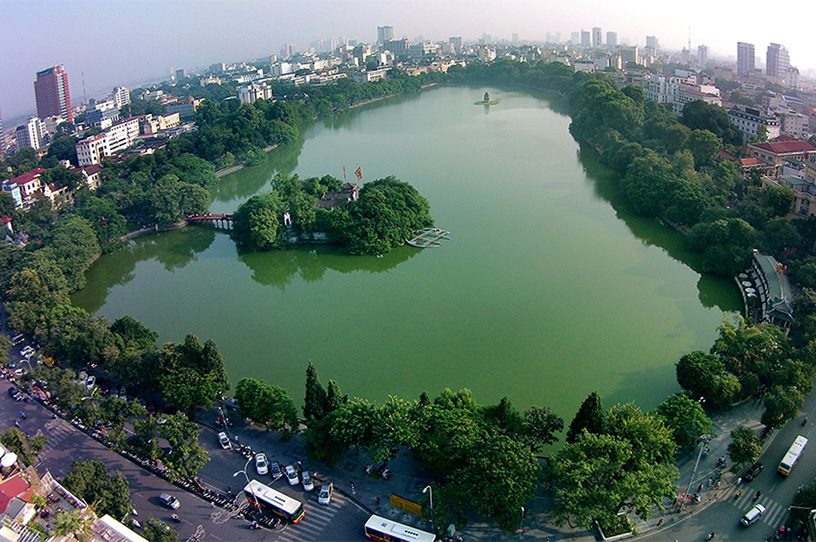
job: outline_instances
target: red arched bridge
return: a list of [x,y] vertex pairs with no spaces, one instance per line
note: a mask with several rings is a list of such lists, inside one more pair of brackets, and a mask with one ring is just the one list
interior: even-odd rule
[[186,217],[186,221],[189,223],[210,223],[218,228],[231,229],[232,225],[232,215],[228,214],[204,214],[202,215],[191,215]]

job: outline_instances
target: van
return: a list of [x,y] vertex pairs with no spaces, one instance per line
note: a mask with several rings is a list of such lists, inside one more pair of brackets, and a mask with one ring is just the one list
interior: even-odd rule
[[752,508],[742,517],[741,522],[743,526],[747,527],[751,525],[757,521],[765,512],[765,506],[758,504]]

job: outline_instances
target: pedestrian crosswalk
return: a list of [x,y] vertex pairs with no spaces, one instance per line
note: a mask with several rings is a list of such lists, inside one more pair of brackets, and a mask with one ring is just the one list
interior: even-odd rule
[[332,497],[332,503],[328,506],[318,505],[315,494],[314,500],[310,499],[304,503],[305,516],[301,522],[295,525],[289,524],[284,531],[276,540],[286,542],[318,541],[327,539],[325,530],[332,519],[337,513],[339,509],[347,504],[348,498],[336,491]]
[[785,521],[788,510],[786,506],[779,504],[768,498],[761,496],[755,500],[756,491],[751,489],[750,486],[738,485],[733,485],[718,496],[723,500],[728,500],[743,513],[747,512],[756,504],[760,504],[766,508],[765,512],[759,521],[767,525],[775,527]]
[[46,423],[42,432],[47,437],[47,442],[43,450],[40,455],[43,456],[47,455],[51,450],[57,448],[61,443],[72,435],[74,430],[69,423],[61,419],[53,419]]

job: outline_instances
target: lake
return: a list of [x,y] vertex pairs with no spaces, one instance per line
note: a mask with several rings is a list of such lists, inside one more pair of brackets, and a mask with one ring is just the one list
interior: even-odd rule
[[[391,175],[414,185],[429,201],[436,226],[452,232],[442,247],[423,250],[405,246],[383,256],[348,256],[331,247],[319,246],[264,253],[239,254],[228,234],[203,225],[141,238],[124,250],[100,258],[87,273],[88,287],[73,296],[75,304],[112,320],[128,313],[159,333],[161,342],[182,340],[188,332],[217,341],[234,386],[241,377],[252,376],[286,388],[299,405],[303,398],[306,363],[313,361],[324,384],[334,378],[346,393],[384,402],[389,394],[415,399],[423,390],[435,397],[443,388],[471,388],[478,403],[490,404],[507,395],[517,407],[549,406],[569,423],[584,397],[597,389],[607,406],[631,400],[650,410],[678,389],[673,366],[685,352],[710,349],[723,317],[740,309],[739,295],[731,281],[696,273],[696,256],[687,251],[678,232],[631,214],[617,190],[612,173],[590,152],[582,151],[568,133],[569,118],[544,97],[486,87],[445,87],[371,104],[305,130],[299,143],[270,152],[270,162],[225,176],[214,190],[213,212],[231,212],[251,195],[268,188],[270,179],[278,169],[305,177],[330,174],[340,178],[361,166],[364,182]],[[487,91],[500,103],[488,107],[473,105]]]

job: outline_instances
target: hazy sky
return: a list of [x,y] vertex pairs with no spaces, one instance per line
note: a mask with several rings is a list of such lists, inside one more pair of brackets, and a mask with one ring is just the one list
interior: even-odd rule
[[736,41],[755,43],[758,62],[763,63],[768,42],[778,42],[790,49],[791,63],[803,71],[816,68],[816,53],[807,39],[807,23],[796,23],[797,10],[803,21],[816,13],[810,0],[797,0],[786,5],[785,16],[761,16],[748,5],[708,0],[687,0],[681,4],[648,0],[337,0],[106,0],[102,1],[80,0],[42,1],[34,0],[0,0],[0,34],[5,45],[0,62],[0,105],[7,130],[13,120],[36,111],[33,88],[36,71],[62,63],[68,73],[73,103],[83,102],[83,82],[89,98],[121,85],[132,87],[137,82],[170,74],[170,67],[191,69],[217,62],[236,62],[279,53],[283,43],[292,43],[301,51],[317,39],[342,37],[369,42],[376,41],[376,26],[392,25],[395,37],[441,40],[455,35],[473,41],[485,33],[508,40],[516,32],[521,40],[543,40],[548,32],[559,32],[566,41],[572,32],[595,27],[618,32],[619,42],[626,37],[630,43],[644,45],[646,35],[657,35],[662,47],[680,49],[688,42],[689,24],[693,51],[699,44],[708,44],[711,54],[736,56]]

